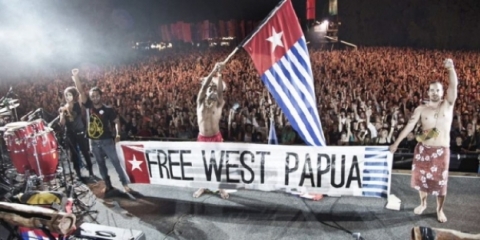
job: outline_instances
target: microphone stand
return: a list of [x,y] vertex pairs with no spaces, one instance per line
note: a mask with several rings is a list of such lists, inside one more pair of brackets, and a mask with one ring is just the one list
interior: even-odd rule
[[[74,183],[74,178],[73,173],[70,162],[70,158],[71,158],[70,154],[72,154],[70,150],[69,151],[70,142],[67,136],[66,135],[65,126],[63,126],[59,132],[57,137],[58,139],[57,140],[60,152],[60,156],[64,156],[64,161],[67,161],[69,172],[71,184],[73,186],[75,182]],[[65,183],[65,187],[67,187],[67,175],[65,169],[64,162],[62,162],[62,172]],[[60,117],[60,115],[54,119],[46,125],[50,128],[59,121]]]

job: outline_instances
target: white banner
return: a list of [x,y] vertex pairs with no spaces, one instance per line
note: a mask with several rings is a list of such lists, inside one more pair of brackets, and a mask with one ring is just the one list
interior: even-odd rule
[[386,197],[390,194],[392,162],[393,156],[386,146],[319,147],[232,143],[174,142],[141,141],[139,142],[121,142],[116,145],[118,156],[132,183],[158,184],[172,186],[197,188],[224,189],[251,189],[269,191],[287,189],[305,189],[310,193],[317,193],[329,195]]

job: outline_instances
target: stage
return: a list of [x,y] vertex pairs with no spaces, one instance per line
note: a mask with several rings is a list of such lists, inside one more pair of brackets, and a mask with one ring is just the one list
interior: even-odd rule
[[[457,230],[467,233],[480,233],[480,210],[479,206],[480,192],[480,178],[465,176],[450,176],[445,212],[449,222],[442,224],[437,222],[435,209],[436,203],[434,197],[429,197],[428,206],[423,215],[417,216],[412,211],[419,204],[418,193],[409,187],[410,175],[395,172],[392,176],[392,192],[403,201],[401,211],[385,210],[386,199],[354,197],[327,197],[317,202],[300,198],[283,192],[268,192],[241,190],[231,194],[229,200],[222,200],[219,195],[207,194],[197,199],[191,198],[195,189],[170,187],[155,185],[131,184],[132,188],[146,196],[135,201],[124,198],[116,197],[110,199],[108,204],[102,204],[100,197],[96,207],[100,212],[98,219],[100,224],[140,230],[145,232],[147,239],[311,239],[354,239],[351,233],[360,233],[364,239],[410,239],[410,230],[415,226],[424,226]],[[110,168],[112,180],[119,180],[112,167]],[[92,188],[97,195],[102,198],[99,186]],[[120,187],[120,182],[114,182],[115,187]]]

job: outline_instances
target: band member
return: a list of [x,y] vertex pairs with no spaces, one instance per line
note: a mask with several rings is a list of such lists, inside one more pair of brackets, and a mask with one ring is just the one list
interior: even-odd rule
[[82,179],[80,168],[81,164],[81,156],[77,149],[77,144],[84,158],[87,165],[87,169],[89,172],[89,177],[94,178],[92,163],[89,152],[89,145],[88,140],[86,137],[86,128],[82,119],[82,110],[80,104],[78,103],[79,93],[75,87],[69,87],[65,89],[64,93],[66,104],[59,109],[60,119],[60,125],[65,126],[66,130],[67,144],[71,151],[71,155],[74,167],[78,177]]
[[[224,63],[217,63],[214,69],[203,82],[197,98],[197,115],[199,130],[197,141],[204,142],[224,142],[220,131],[220,119],[222,114],[222,110],[225,103],[223,96],[224,87],[220,72],[224,68]],[[206,188],[199,188],[193,195],[194,198],[198,198],[205,192]],[[225,190],[219,188],[219,193],[223,199],[228,199],[229,195]],[[211,84],[215,74],[217,77],[216,87]]]
[[[89,116],[87,130],[87,135],[90,140],[92,152],[98,164],[101,176],[105,182],[106,188],[106,193],[114,189],[109,176],[105,160],[102,154],[105,154],[112,163],[117,173],[124,188],[126,193],[136,193],[128,186],[129,180],[127,175],[121,164],[116,152],[115,143],[120,141],[120,122],[117,114],[114,109],[103,104],[102,99],[102,92],[98,87],[93,87],[89,92],[89,97],[84,93],[82,84],[78,74],[79,73],[78,69],[72,69],[72,78],[80,94],[80,101],[87,109]],[[114,124],[116,133],[115,142],[113,142],[111,128],[112,124]]]
[[414,157],[412,167],[411,187],[419,191],[421,203],[418,207],[414,209],[414,214],[421,214],[427,208],[427,195],[429,194],[437,196],[437,216],[439,223],[448,221],[443,211],[447,188],[450,153],[450,132],[453,119],[453,110],[457,95],[457,88],[458,82],[452,59],[446,59],[443,66],[447,69],[449,76],[449,84],[445,100],[442,99],[443,95],[443,88],[440,82],[431,83],[428,90],[429,102],[416,108],[406,127],[401,132],[396,140],[390,147],[392,154],[396,151],[399,144],[414,128],[418,121],[421,120],[422,132],[417,138],[418,143],[414,151]]

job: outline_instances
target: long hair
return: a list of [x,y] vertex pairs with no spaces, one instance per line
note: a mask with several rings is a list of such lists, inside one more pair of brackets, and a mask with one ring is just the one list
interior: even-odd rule
[[67,87],[64,91],[64,95],[65,97],[67,93],[68,93],[72,94],[73,98],[73,101],[77,102],[79,97],[79,93],[78,91],[75,87],[71,86],[72,87]]

